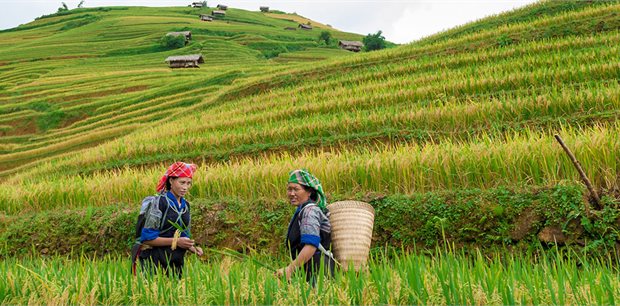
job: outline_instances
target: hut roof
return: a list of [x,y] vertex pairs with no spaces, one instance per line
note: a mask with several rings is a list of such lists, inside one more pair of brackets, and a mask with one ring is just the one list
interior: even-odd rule
[[303,29],[312,29],[312,26],[307,24],[299,24],[298,28],[299,27],[301,27]]
[[267,6],[260,6],[260,10],[264,12],[265,11],[269,11],[269,7]]
[[352,41],[340,40],[339,43],[339,45],[351,46],[358,47],[363,47],[363,43],[359,41]]
[[218,8],[223,9],[221,10],[225,10],[227,9],[227,5],[218,4],[217,7]]
[[226,15],[226,12],[222,10],[214,10],[213,12],[212,10],[212,15]]
[[170,36],[178,36],[182,35],[188,37],[186,36],[191,36],[191,31],[183,31],[179,32],[170,32],[165,35]]
[[191,55],[171,56],[167,57],[164,62],[192,62],[196,61],[199,63],[204,63],[203,55],[199,54],[191,54]]

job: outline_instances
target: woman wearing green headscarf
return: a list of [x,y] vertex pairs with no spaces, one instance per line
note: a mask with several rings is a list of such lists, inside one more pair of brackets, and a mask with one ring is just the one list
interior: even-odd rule
[[303,266],[306,273],[306,280],[314,284],[316,280],[316,275],[320,268],[322,262],[324,271],[330,275],[334,273],[334,261],[330,251],[331,245],[331,227],[328,217],[328,212],[326,207],[327,201],[320,181],[306,170],[295,170],[290,173],[287,188],[287,195],[291,204],[297,207],[288,227],[286,242],[291,254],[292,261],[287,267],[280,269],[276,272],[277,276],[285,275],[288,280],[296,269]]

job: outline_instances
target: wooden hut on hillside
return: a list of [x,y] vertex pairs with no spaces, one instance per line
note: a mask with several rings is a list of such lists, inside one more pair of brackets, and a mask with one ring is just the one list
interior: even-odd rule
[[218,4],[217,7],[219,10],[225,10],[223,11],[227,10],[227,5]]
[[200,16],[200,20],[203,21],[213,21],[213,17],[210,16],[205,14],[201,14]]
[[211,12],[211,15],[215,17],[222,17],[226,16],[226,12],[222,10],[215,10]]
[[183,31],[179,32],[170,32],[165,35],[168,36],[184,36],[185,38],[185,44],[187,44],[191,39],[191,31]]
[[308,24],[301,24],[301,22],[298,26],[298,28],[300,28],[304,30],[312,30],[312,26]]
[[339,47],[345,50],[351,51],[354,52],[360,52],[363,47],[363,43],[359,41],[352,41],[340,40],[339,43]]
[[191,6],[194,8],[201,8],[205,6],[205,3],[203,2],[193,2]]
[[267,6],[260,6],[260,11],[263,12],[269,12],[269,7]]
[[170,56],[164,60],[169,64],[170,68],[199,68],[198,64],[204,63],[203,55],[199,54],[193,54],[191,55],[174,56]]

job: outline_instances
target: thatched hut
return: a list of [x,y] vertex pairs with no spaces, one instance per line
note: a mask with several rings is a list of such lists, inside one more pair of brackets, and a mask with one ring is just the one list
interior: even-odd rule
[[263,12],[269,12],[269,7],[267,6],[260,6],[260,11]]
[[213,17],[210,16],[205,14],[201,14],[200,16],[200,20],[203,21],[213,21]]
[[193,2],[191,6],[195,8],[201,8],[205,6],[205,3],[203,2]]
[[226,12],[222,10],[215,10],[211,12],[211,15],[215,17],[222,17],[226,16]]
[[191,38],[191,31],[183,31],[179,32],[170,32],[165,35],[168,36],[184,36],[185,38],[185,43],[187,44]]
[[359,41],[350,41],[340,40],[339,43],[339,47],[345,50],[356,52],[360,52],[363,47],[363,43]]
[[203,55],[199,54],[193,54],[191,55],[174,56],[170,56],[164,60],[169,64],[170,68],[199,68],[198,64],[204,63]]
[[304,30],[312,30],[312,26],[308,24],[300,24],[299,23],[298,28],[300,28]]
[[227,5],[218,4],[217,7],[219,10],[225,10],[223,11],[227,10]]

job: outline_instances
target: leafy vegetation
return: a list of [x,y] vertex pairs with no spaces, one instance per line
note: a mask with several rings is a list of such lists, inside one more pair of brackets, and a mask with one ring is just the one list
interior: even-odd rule
[[184,35],[165,35],[161,38],[160,43],[160,45],[165,48],[170,49],[175,49],[184,47],[186,43],[186,39]]
[[[368,270],[357,273],[353,271],[338,271],[332,280],[319,277],[315,289],[307,284],[303,275],[296,274],[290,283],[273,277],[273,272],[258,265],[254,258],[221,257],[219,253],[211,253],[209,261],[201,261],[192,256],[187,261],[183,280],[176,281],[160,274],[150,277],[132,276],[129,260],[108,257],[92,261],[85,257],[73,260],[60,258],[28,258],[21,260],[11,259],[0,262],[0,272],[7,277],[0,285],[0,301],[4,304],[21,304],[36,301],[64,304],[246,304],[341,304],[495,304],[525,305],[538,304],[613,304],[619,298],[620,286],[617,279],[618,269],[614,262],[619,258],[611,257],[598,259],[586,257],[578,253],[553,252],[549,255],[538,256],[528,253],[519,256],[500,254],[483,255],[479,252],[471,255],[441,251],[435,252],[433,257],[420,254],[403,253],[395,254],[385,251],[376,254],[370,261]],[[279,259],[277,264],[284,265]]]
[[369,34],[363,39],[364,47],[366,51],[371,51],[380,50],[386,48],[386,45],[385,38],[382,34],[382,31],[378,31],[377,33],[373,34]]
[[330,45],[332,40],[332,36],[330,32],[328,31],[322,31],[319,35],[318,39],[320,43],[321,42],[322,42],[326,45]]
[[[470,189],[409,195],[366,192],[351,196],[329,193],[329,200],[355,199],[368,202],[374,206],[376,213],[373,240],[374,245],[410,249],[414,246],[423,249],[431,249],[448,244],[467,249],[478,248],[485,252],[496,249],[498,245],[509,246],[514,250],[527,250],[539,243],[537,233],[549,226],[563,228],[568,239],[560,244],[587,243],[586,253],[590,256],[605,254],[607,249],[614,249],[618,234],[615,221],[620,217],[617,208],[620,201],[605,196],[605,208],[596,219],[586,219],[583,206],[584,188],[564,183],[552,188],[512,190],[504,187],[486,190]],[[30,255],[65,255],[75,251],[100,254],[126,254],[133,240],[132,233],[138,213],[133,202],[123,202],[119,204],[69,210],[73,213],[58,209],[41,212],[28,212],[26,207],[22,214],[3,218],[1,223],[0,239],[13,243],[0,246],[0,258]],[[282,239],[293,208],[282,199],[263,197],[253,200],[247,200],[241,196],[209,200],[197,199],[192,201],[192,234],[198,243],[208,247],[225,247],[235,249],[246,247],[262,250],[264,254],[284,254]]]

